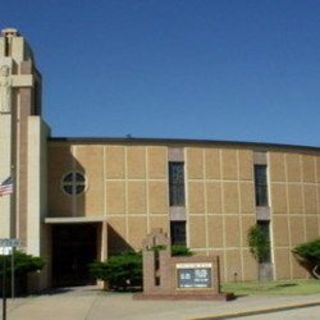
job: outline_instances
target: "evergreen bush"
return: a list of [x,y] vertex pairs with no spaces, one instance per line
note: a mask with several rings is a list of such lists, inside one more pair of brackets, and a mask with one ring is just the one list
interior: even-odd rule
[[315,240],[304,243],[301,244],[297,246],[292,250],[295,255],[298,259],[301,264],[318,279],[320,279],[320,239]]

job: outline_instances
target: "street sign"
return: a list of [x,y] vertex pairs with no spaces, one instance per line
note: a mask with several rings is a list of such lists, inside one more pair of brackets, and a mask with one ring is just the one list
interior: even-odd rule
[[0,247],[0,255],[3,255],[7,256],[12,254],[12,249],[14,248],[10,247],[6,246],[8,247]]
[[13,239],[9,238],[2,238],[4,239],[0,239],[0,247],[9,247],[13,248],[14,247],[18,247],[20,244],[20,240],[12,238]]

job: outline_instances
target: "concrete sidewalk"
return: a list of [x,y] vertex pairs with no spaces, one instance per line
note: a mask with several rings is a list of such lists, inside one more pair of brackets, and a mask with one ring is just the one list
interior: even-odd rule
[[297,296],[241,297],[231,302],[185,301],[139,301],[133,300],[131,294],[127,294],[107,293],[99,291],[96,287],[80,287],[76,288],[68,288],[42,295],[16,299],[14,302],[8,300],[8,320],[57,320],[110,320],[116,319],[119,320],[172,320],[207,319],[231,319],[248,314],[256,314],[260,312],[267,312],[306,306],[316,306],[320,315],[320,294],[314,295]]

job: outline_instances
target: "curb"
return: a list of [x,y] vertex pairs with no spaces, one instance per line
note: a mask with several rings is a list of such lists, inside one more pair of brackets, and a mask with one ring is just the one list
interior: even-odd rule
[[277,312],[295,309],[302,308],[304,308],[316,306],[320,306],[320,301],[313,301],[315,302],[310,302],[297,304],[283,305],[272,307],[261,309],[256,309],[252,310],[235,312],[223,313],[215,315],[205,317],[189,319],[192,320],[217,320],[234,318],[248,316]]

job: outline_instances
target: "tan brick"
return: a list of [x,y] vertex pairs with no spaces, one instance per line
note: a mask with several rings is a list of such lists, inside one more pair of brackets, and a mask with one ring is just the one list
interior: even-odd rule
[[221,179],[221,168],[220,157],[220,153],[219,149],[215,149],[211,148],[213,149],[205,149],[205,150],[206,178],[209,179]]
[[271,181],[277,181],[284,182],[285,180],[285,172],[284,159],[284,155],[281,153],[273,152],[269,152],[269,160],[270,166],[269,164],[270,171],[269,169],[270,175],[270,177]]
[[275,257],[276,277],[277,280],[288,279],[288,275],[290,275],[290,269],[289,254],[289,250],[287,249],[275,249],[275,254],[274,252]]
[[222,248],[223,246],[223,219],[221,215],[217,216],[208,216],[208,235],[209,247],[214,248]]
[[237,216],[225,216],[225,227],[226,245],[228,247],[240,247],[240,224],[239,217]]
[[303,212],[303,204],[302,193],[302,189],[300,184],[296,184],[294,185],[288,185],[289,208],[289,212],[292,213],[302,214]]
[[300,216],[293,216],[295,217],[290,217],[289,221],[290,225],[291,239],[291,246],[295,246],[305,241],[304,222],[304,218]]
[[273,219],[273,227],[274,245],[275,247],[282,246],[288,246],[289,244],[288,225],[288,217],[286,216],[274,216]]
[[240,183],[240,190],[241,208],[241,212],[244,213],[253,213],[255,210],[255,198],[254,187],[253,183]]
[[317,190],[315,185],[304,185],[303,191],[304,191],[305,214],[313,214],[317,213],[317,196],[316,194]]
[[239,196],[238,187],[237,183],[228,182],[223,184],[223,190],[224,208],[224,212],[227,213],[239,213]]
[[253,167],[254,169],[253,160],[253,154],[251,150],[240,150],[239,153],[239,165],[240,179],[243,180],[253,180]]
[[204,213],[205,209],[204,202],[204,184],[201,182],[189,182],[189,192],[188,190],[189,198],[189,212],[192,213]]
[[128,147],[127,150],[127,156],[128,178],[131,179],[135,179],[139,178],[142,179],[146,177],[146,148],[144,147]]
[[190,244],[191,248],[205,248],[206,246],[206,240],[205,219],[203,215],[198,215],[200,216],[190,216],[189,219],[189,226],[190,234],[189,232]]
[[315,182],[316,177],[315,176],[315,165],[314,158],[313,156],[303,155],[302,158],[303,177],[303,181],[306,182]]
[[126,210],[125,199],[125,183],[123,182],[107,182],[106,187],[107,199],[106,197],[107,213],[110,214],[124,214]]
[[271,184],[271,192],[272,208],[274,213],[286,213],[288,212],[287,203],[287,199],[286,188],[285,184]]
[[222,152],[222,172],[223,176],[222,178],[226,180],[237,180],[238,178],[238,173],[237,158],[237,154],[236,150],[230,149],[223,149]]
[[139,214],[146,213],[146,187],[145,182],[132,182],[132,181],[128,183],[128,212],[130,213]]
[[125,151],[124,147],[116,146],[107,146],[105,150],[106,164],[106,177],[109,179],[123,179],[125,176]]
[[221,188],[221,184],[218,182],[209,182],[206,184],[207,192],[207,211],[210,213],[220,213],[222,212],[221,199],[221,192],[222,192]]
[[148,175],[149,179],[167,179],[168,168],[167,165],[168,162],[167,157],[167,148],[161,147],[149,147],[148,150]]
[[168,190],[167,183],[165,182],[158,181],[154,182],[149,182],[149,209],[150,213],[167,213],[169,212],[168,201]]
[[189,179],[199,179],[203,178],[203,150],[200,148],[188,148],[187,151],[187,170]]
[[300,159],[300,155],[298,154],[292,154],[288,153],[286,158],[287,168],[287,177],[289,182],[301,182],[301,173],[302,169]]

